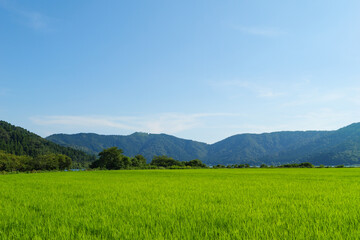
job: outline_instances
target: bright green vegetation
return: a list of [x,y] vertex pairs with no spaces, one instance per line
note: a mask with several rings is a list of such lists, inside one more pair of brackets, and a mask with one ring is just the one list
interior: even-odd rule
[[313,169],[220,169],[97,171],[89,172],[56,172],[36,174],[18,174],[0,175],[0,239],[358,239],[360,235],[360,169],[353,168],[329,169]]

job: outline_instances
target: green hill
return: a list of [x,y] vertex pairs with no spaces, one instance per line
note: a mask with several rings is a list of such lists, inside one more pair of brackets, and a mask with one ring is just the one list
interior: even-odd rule
[[322,137],[316,139],[306,144],[300,145],[294,149],[292,149],[280,152],[276,155],[268,156],[261,161],[274,161],[276,160],[282,162],[291,160],[293,162],[308,161],[317,165],[323,164],[330,165],[337,165],[341,164],[348,165],[360,164],[360,123],[355,123],[335,131],[330,131]]
[[218,164],[219,160],[222,159],[222,164],[228,164],[247,163],[253,165],[260,165],[261,163],[272,164],[280,164],[292,162],[292,158],[283,159],[283,161],[279,161],[275,158],[265,158],[268,156],[276,155],[281,152],[286,151],[290,152],[298,147],[312,142],[327,135],[330,132],[320,131],[296,131],[292,132],[279,132],[259,134],[243,134],[235,135],[214,144],[210,146],[207,158],[207,163],[212,164]]
[[114,135],[110,136],[93,134],[76,134],[72,135],[62,134],[51,135],[47,139],[64,146],[72,147],[96,154],[105,148],[116,146],[124,150],[125,154],[131,156],[138,154],[144,155],[149,162],[154,155],[167,155],[182,161],[187,161],[197,158],[210,165],[223,164],[236,164],[247,163],[253,165],[259,165],[263,163],[277,165],[288,163],[295,163],[308,161],[314,164],[335,165],[341,164],[350,165],[360,163],[360,122],[335,131],[289,131],[259,134],[241,134],[235,135],[213,144],[207,144],[190,140],[186,140],[163,134],[158,134],[136,133],[126,136],[118,136]]
[[166,155],[182,161],[188,161],[196,158],[201,159],[205,159],[207,155],[208,144],[194,141],[181,139],[176,137],[164,134],[158,134],[136,133],[127,136],[105,135],[101,135],[90,133],[89,134],[82,133],[73,135],[63,134],[57,134],[47,137],[47,139],[61,145],[78,149],[80,149],[89,153],[96,154],[106,148],[116,146],[124,150],[124,154],[128,156],[134,156],[138,154],[142,154],[150,162],[154,156],[162,155]]
[[51,154],[51,153],[62,154],[69,156],[75,163],[86,164],[95,160],[95,156],[87,154],[81,151],[72,148],[61,146],[43,138],[20,127],[14,126],[4,121],[0,121],[0,149],[8,153],[20,156],[21,155],[25,155],[33,157],[36,157],[40,155]]

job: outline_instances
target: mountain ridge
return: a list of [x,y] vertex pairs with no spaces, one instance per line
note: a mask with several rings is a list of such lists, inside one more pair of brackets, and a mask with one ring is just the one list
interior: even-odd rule
[[36,157],[40,155],[51,154],[53,153],[58,154],[63,154],[68,156],[72,158],[73,162],[85,165],[92,161],[96,158],[81,151],[71,148],[62,146],[50,141],[43,138],[23,128],[16,126],[4,121],[0,121],[0,150],[7,152],[5,153],[13,154],[19,156],[26,155],[32,157]]
[[108,147],[116,146],[123,149],[126,154],[132,156],[138,154],[144,155],[149,162],[154,155],[167,155],[182,161],[188,161],[197,158],[210,165],[223,164],[233,164],[248,163],[254,165],[258,165],[262,163],[278,165],[276,164],[293,163],[304,161],[310,161],[316,164],[332,165],[335,164],[356,164],[360,163],[360,123],[354,123],[338,130],[326,131],[318,131],[314,130],[306,131],[280,131],[268,133],[255,134],[251,133],[237,134],[224,139],[215,143],[211,144],[180,138],[166,134],[155,134],[139,132],[135,132],[129,135],[105,135],[90,133],[66,134],[54,134],[47,137],[48,140],[53,141],[58,144],[83,150],[95,154]]

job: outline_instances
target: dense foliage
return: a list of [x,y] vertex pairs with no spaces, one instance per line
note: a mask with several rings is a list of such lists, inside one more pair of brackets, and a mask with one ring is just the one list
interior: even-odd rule
[[72,164],[71,158],[65,155],[61,154],[55,154],[39,155],[35,157],[27,156],[18,156],[0,151],[0,171],[12,172],[15,171],[21,171],[44,170],[62,170],[69,169]]
[[225,166],[226,165],[220,164],[215,165],[217,166],[213,166],[213,168],[249,168],[252,167],[248,164],[229,164]]
[[79,134],[71,135],[59,134],[48,137],[48,139],[64,146],[71,146],[97,153],[108,147],[116,146],[124,150],[126,155],[133,156],[136,154],[142,154],[145,158],[150,159],[154,156],[166,155],[184,161],[188,161],[195,158],[200,159],[205,163],[209,165],[217,165],[242,164],[259,165],[263,164],[272,165],[280,165],[292,163],[310,162],[316,165],[338,165],[343,164],[347,165],[360,164],[360,122],[335,131],[313,131],[281,132],[258,134],[239,134],[210,145],[202,143],[181,139],[163,134],[153,134],[137,133],[127,136],[108,136],[92,134]]
[[136,157],[131,158],[124,155],[122,150],[117,148],[118,147],[110,147],[112,148],[105,149],[101,152],[99,154],[99,159],[93,162],[90,167],[93,168],[97,168],[113,170],[123,169],[136,168],[144,168],[146,165],[146,160],[143,156],[139,155],[134,156]]
[[112,148],[105,149],[99,153],[99,159],[93,162],[90,167],[93,168],[107,169],[111,170],[128,169],[142,169],[158,167],[167,168],[179,168],[183,167],[192,168],[203,168],[208,167],[197,159],[189,161],[182,162],[166,156],[155,156],[149,165],[148,163],[147,165],[145,157],[141,155],[137,155],[131,158],[127,156],[123,155],[123,150],[116,147],[110,147]]
[[4,121],[0,121],[0,149],[8,153],[20,156],[26,155],[31,157],[35,159],[39,156],[43,155],[56,154],[61,154],[65,155],[69,157],[78,165],[85,165],[95,160],[95,156],[90,155],[78,150],[72,148],[61,146],[45,139],[22,128],[14,126]]
[[152,160],[150,164],[150,165],[154,166],[167,168],[182,167],[200,168],[204,168],[208,167],[204,164],[198,159],[196,159],[188,161],[181,161],[175,160],[172,158],[164,155],[162,156],[155,156]]
[[314,165],[308,162],[304,162],[304,163],[297,164],[297,163],[290,164],[286,164],[278,166],[278,167],[283,168],[314,168]]

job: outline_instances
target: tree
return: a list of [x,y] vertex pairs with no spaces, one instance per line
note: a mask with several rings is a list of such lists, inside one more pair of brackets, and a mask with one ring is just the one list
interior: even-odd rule
[[97,168],[116,169],[120,169],[124,167],[125,165],[122,160],[124,156],[121,154],[123,153],[122,149],[118,149],[117,147],[110,147],[112,148],[105,149],[101,152],[97,155],[99,155],[99,159],[93,162],[90,167],[93,168]]
[[126,156],[122,156],[120,165],[120,169],[126,169],[130,168],[132,164],[132,160],[128,157]]
[[153,165],[160,167],[164,167],[177,166],[182,166],[183,164],[179,161],[173,159],[173,158],[163,155],[161,156],[155,156],[150,164]]
[[71,158],[67,156],[62,154],[58,154],[57,156],[58,160],[59,168],[61,170],[69,169],[70,168],[72,164],[72,160]]
[[267,168],[269,167],[265,164],[261,164],[260,168]]
[[314,168],[314,165],[308,162],[303,162],[305,163],[296,164],[298,163],[284,164],[277,167],[281,168]]
[[206,164],[202,163],[201,160],[197,159],[193,159],[195,160],[191,160],[187,162],[185,162],[185,166],[189,166],[195,168],[193,167],[203,168],[207,167]]
[[146,160],[144,156],[137,154],[139,155],[137,155],[133,158],[131,160],[131,166],[134,167],[141,168],[146,166]]
[[225,165],[219,164],[218,164],[213,168],[225,168]]
[[58,169],[59,165],[56,156],[55,158],[55,154],[49,154],[47,155],[43,155],[37,156],[34,160],[32,164],[32,168],[35,170],[54,170]]
[[72,162],[71,158],[65,155],[59,154],[53,154],[41,155],[33,158],[29,156],[18,156],[0,151],[0,171],[20,171],[43,170],[62,170],[70,168]]
[[308,162],[303,162],[305,163],[301,163],[300,162],[299,167],[304,168],[314,168],[314,165]]
[[28,163],[32,161],[32,158],[28,156],[18,156],[4,152],[0,150],[0,171],[5,171],[9,172],[14,171],[26,171],[28,168]]

